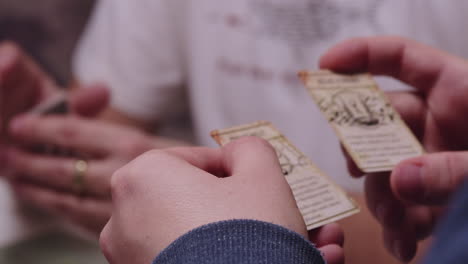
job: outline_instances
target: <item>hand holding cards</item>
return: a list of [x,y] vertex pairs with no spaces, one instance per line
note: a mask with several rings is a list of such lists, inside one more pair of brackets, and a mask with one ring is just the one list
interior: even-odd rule
[[344,191],[332,182],[331,179],[322,172],[284,136],[268,122],[257,122],[255,123],[212,132],[212,137],[221,145],[225,145],[232,141],[245,136],[256,136],[267,140],[276,150],[283,173],[291,188],[299,209],[305,221],[308,230],[314,229],[329,223],[334,222],[359,212],[359,209],[354,202],[346,195]]
[[[358,167],[365,173],[390,171],[401,161],[424,153],[423,148],[397,113],[369,74],[349,75],[341,75],[326,71],[303,72],[299,74],[313,98],[336,132],[342,143]],[[278,131],[269,122],[257,122],[255,123],[212,132],[212,136],[220,145],[224,145],[240,137],[247,136],[256,136],[265,139],[275,148],[285,176],[292,190],[299,208],[309,230],[346,217],[358,212],[358,208],[351,199]]]
[[400,162],[409,158],[424,154],[423,148],[395,110],[391,106],[384,93],[378,89],[377,85],[369,74],[346,75],[337,74],[327,71],[319,71],[317,72],[300,72],[300,76],[313,98],[337,134],[344,147],[359,168],[366,173],[390,171]]

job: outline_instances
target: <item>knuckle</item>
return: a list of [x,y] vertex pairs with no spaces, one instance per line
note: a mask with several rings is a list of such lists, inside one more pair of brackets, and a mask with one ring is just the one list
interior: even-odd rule
[[118,200],[125,196],[128,196],[130,192],[129,193],[131,183],[128,179],[130,175],[128,175],[129,170],[127,167],[123,167],[115,172],[112,176],[110,182],[110,190],[112,197],[114,201]]
[[[110,180],[110,191],[113,200],[117,200],[124,198],[128,198],[138,193],[138,189],[142,187],[142,185],[138,183],[142,182],[141,178],[145,175],[146,168],[157,166],[158,159],[162,158],[163,154],[161,154],[161,151],[150,151],[138,157],[123,167],[114,172]],[[145,184],[144,179],[143,180],[143,184]]]
[[[148,174],[147,172],[153,168],[160,167],[166,165],[174,160],[172,156],[164,151],[160,150],[151,150],[141,155],[123,167],[114,172],[110,180],[110,192],[113,200],[118,201],[121,199],[127,199],[137,195],[148,183],[147,178],[145,178]],[[159,174],[160,178],[166,174]],[[162,164],[165,165],[158,166]]]

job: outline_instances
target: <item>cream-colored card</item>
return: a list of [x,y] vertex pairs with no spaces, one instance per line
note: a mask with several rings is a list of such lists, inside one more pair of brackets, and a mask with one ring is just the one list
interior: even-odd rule
[[370,74],[343,75],[325,71],[303,72],[299,74],[309,92],[336,132],[346,150],[359,168],[366,173],[390,171],[400,162],[406,159],[424,154],[422,146],[403,121],[400,116],[393,108],[384,93],[380,90]]
[[349,198],[343,190],[331,181],[331,179],[323,173],[302,153],[295,147],[276,129],[268,122],[262,121],[255,123],[222,130],[213,131],[211,135],[220,145],[224,145],[236,139],[246,136],[256,136],[265,139],[275,148],[284,174],[291,188],[297,203],[298,207],[304,218],[308,231],[329,223],[334,222],[359,212],[359,209],[353,200]]

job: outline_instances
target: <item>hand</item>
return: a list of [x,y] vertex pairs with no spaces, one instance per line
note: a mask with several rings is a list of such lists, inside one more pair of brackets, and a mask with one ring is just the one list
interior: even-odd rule
[[0,43],[0,133],[0,141],[4,141],[8,122],[13,116],[19,113],[24,112],[31,108],[36,104],[44,99],[57,89],[55,83],[26,55],[15,45],[11,43]]
[[[7,163],[15,176],[12,181],[14,189],[20,198],[37,206],[67,218],[93,232],[98,235],[110,217],[111,200],[110,195],[110,179],[113,172],[139,155],[153,148],[167,147],[174,142],[167,143],[163,140],[155,139],[138,130],[107,123],[102,121],[85,119],[75,116],[50,116],[46,117],[30,116],[23,116],[15,119],[12,123],[10,132],[15,141],[21,142],[24,148],[14,147],[8,148]],[[57,146],[61,149],[70,149],[80,157],[58,157],[32,153],[26,148],[36,144]],[[84,177],[84,191],[83,195],[74,192],[76,189],[73,183],[76,159],[85,159],[89,165]]]
[[[369,175],[366,179],[366,192],[368,207],[384,228],[385,242],[390,251],[401,260],[408,261],[414,257],[418,241],[424,239],[431,233],[450,197],[468,175],[468,152],[462,152],[468,149],[468,123],[464,121],[468,112],[468,65],[466,61],[410,40],[392,37],[376,37],[374,38],[360,38],[346,41],[334,47],[323,56],[320,65],[321,67],[341,72],[370,72],[376,75],[387,75],[402,81],[416,88],[415,92],[389,94],[391,101],[403,118],[423,144],[429,154],[400,163],[391,174]],[[351,172],[356,176],[363,175],[348,158]]]
[[[12,143],[8,136],[8,128],[10,120],[19,114],[26,112],[55,93],[59,88],[49,76],[39,68],[37,64],[31,59],[18,47],[14,44],[10,43],[0,43],[0,164],[2,164],[5,155],[4,148]],[[72,95],[69,99],[72,112],[82,116],[94,116],[103,110],[107,105],[109,94],[107,90],[104,86],[95,84],[89,87],[93,89],[82,89]]]
[[[267,142],[256,138],[243,138],[220,149],[196,148],[181,148],[151,151],[139,157],[115,173],[112,179],[112,194],[114,204],[112,218],[101,234],[101,246],[110,263],[150,263],[164,249],[179,237],[191,230],[207,224],[224,220],[239,219],[253,219],[272,223],[283,226],[307,237],[304,221],[298,210],[292,193],[281,171],[275,151]],[[316,242],[324,252],[330,264],[341,263],[343,256],[342,249],[333,243],[341,239],[341,232],[336,230],[336,226],[330,226],[325,229],[329,234],[317,231]]]

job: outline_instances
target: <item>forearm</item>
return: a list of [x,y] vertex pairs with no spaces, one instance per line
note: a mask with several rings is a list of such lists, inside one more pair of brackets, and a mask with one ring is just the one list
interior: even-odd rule
[[317,264],[325,263],[319,251],[308,241],[302,236],[283,227],[263,222],[248,220],[234,220],[214,223],[196,229],[184,235],[175,241],[158,256],[152,264],[193,263],[205,264],[226,263],[258,263],[281,264],[294,263]]

